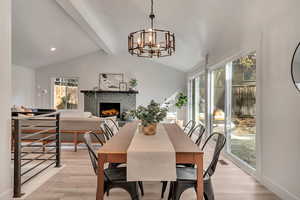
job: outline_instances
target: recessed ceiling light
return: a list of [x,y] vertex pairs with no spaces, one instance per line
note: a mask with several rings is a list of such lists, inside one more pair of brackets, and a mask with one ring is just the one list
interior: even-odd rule
[[57,50],[55,49],[57,48],[53,47],[49,50],[53,52]]

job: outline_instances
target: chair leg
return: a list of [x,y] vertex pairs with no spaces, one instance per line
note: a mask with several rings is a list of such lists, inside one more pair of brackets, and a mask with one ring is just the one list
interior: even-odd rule
[[110,188],[107,188],[106,194],[108,198],[110,192]]
[[180,200],[180,198],[183,192],[188,189],[190,188],[194,188],[195,184],[193,183],[177,182],[176,181],[173,185],[173,193],[172,197],[173,196],[172,200]]
[[174,183],[172,182],[171,181],[170,185],[168,197],[168,200],[171,200],[173,196],[174,192]]
[[163,183],[162,188],[161,197],[163,200],[164,196],[164,192],[165,193],[168,182],[166,181],[162,181],[162,185]]
[[132,199],[133,200],[138,200],[140,199],[139,195],[138,184],[137,182],[133,182],[129,183],[125,183],[129,186],[127,191],[128,191]]
[[124,183],[112,183],[110,188],[112,189],[113,188],[121,188],[127,191],[130,195],[132,200],[140,200],[139,190],[138,187],[138,183],[136,182],[128,182]]
[[207,179],[209,180],[205,180],[204,185],[204,193],[207,199],[205,200],[213,200],[215,199],[214,194],[213,188],[212,184],[211,179]]
[[141,191],[141,195],[144,196],[144,193],[143,182],[139,181],[138,184]]

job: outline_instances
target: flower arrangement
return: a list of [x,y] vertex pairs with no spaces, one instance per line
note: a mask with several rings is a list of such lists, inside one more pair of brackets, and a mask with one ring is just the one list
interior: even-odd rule
[[167,108],[161,108],[160,105],[153,100],[152,99],[150,103],[148,106],[144,107],[145,106],[140,106],[135,110],[131,111],[131,115],[135,117],[140,120],[141,120],[142,128],[144,134],[149,135],[154,135],[156,132],[156,127],[157,123],[161,122],[166,117],[167,113]]

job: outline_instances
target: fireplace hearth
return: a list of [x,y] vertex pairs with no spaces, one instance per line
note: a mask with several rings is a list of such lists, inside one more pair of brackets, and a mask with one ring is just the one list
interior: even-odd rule
[[121,114],[120,103],[113,103],[105,102],[101,102],[99,107],[100,109],[99,111],[100,117],[110,117],[117,116],[117,118],[120,118]]

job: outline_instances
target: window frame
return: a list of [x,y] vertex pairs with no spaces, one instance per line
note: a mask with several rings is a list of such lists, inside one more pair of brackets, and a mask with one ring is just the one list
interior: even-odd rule
[[66,79],[76,79],[78,80],[78,84],[77,88],[78,86],[77,96],[78,102],[77,109],[58,109],[56,110],[65,111],[74,111],[79,110],[80,102],[79,90],[80,86],[80,78],[75,76],[58,76],[56,77],[52,77],[51,80],[51,108],[57,109],[56,108],[54,104],[54,88],[55,80],[59,78]]

